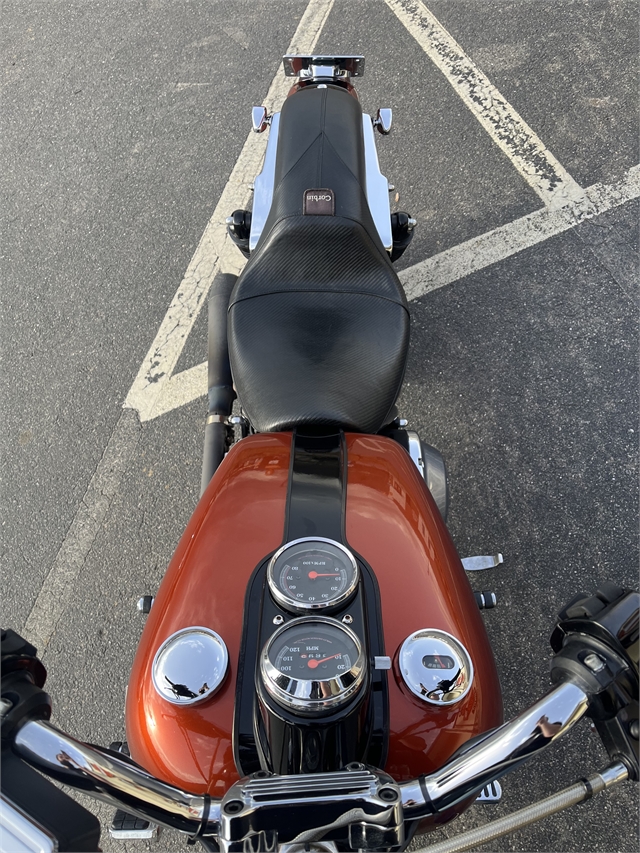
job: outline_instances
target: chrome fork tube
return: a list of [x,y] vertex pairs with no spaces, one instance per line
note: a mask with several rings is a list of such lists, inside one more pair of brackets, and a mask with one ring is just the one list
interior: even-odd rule
[[187,832],[195,832],[200,828],[204,817],[206,833],[218,833],[220,818],[220,801],[205,802],[205,797],[191,794],[156,779],[134,764],[70,737],[47,722],[29,721],[22,726],[14,738],[13,750],[30,764],[59,781],[150,821]]
[[588,706],[588,696],[579,686],[571,682],[564,682],[553,689],[533,706],[498,729],[432,774],[400,785],[406,817],[411,818],[442,811],[473,796],[490,782],[514,768],[524,760],[536,754],[559,738],[583,716]]

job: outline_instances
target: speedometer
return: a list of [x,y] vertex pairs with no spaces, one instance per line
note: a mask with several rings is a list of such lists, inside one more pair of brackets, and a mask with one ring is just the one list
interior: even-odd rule
[[355,695],[362,684],[365,672],[365,658],[362,644],[355,633],[334,620],[321,617],[305,617],[291,622],[276,632],[267,643],[262,652],[260,666],[262,681],[268,693],[279,704],[302,713],[314,713],[331,710],[345,703]]
[[296,540],[286,544],[273,555],[268,568],[268,581],[271,592],[277,602],[287,609],[296,612],[305,612],[337,605],[347,600],[353,594],[358,582],[358,566],[354,557],[348,549],[335,541],[316,537]]

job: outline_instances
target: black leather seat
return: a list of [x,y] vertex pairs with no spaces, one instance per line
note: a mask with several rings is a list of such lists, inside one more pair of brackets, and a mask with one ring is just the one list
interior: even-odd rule
[[[405,296],[373,223],[365,195],[365,171],[361,108],[355,98],[342,88],[330,86],[324,89],[306,88],[287,99],[281,112],[273,203],[262,236],[232,293],[229,310],[229,350],[234,381],[241,403],[253,426],[260,431],[282,430],[304,425],[333,426],[364,432],[376,432],[383,426],[399,392],[405,366],[409,332],[409,318]],[[304,215],[303,194],[308,189],[331,188],[335,196],[335,215]]]

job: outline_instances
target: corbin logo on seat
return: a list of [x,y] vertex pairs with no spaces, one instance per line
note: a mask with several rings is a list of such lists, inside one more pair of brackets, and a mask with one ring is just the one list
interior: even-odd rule
[[303,196],[303,215],[335,215],[335,200],[333,190],[321,188],[319,189],[306,189]]

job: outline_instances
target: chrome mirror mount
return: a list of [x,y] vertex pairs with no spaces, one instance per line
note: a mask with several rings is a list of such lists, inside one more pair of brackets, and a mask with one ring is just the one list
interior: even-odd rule
[[392,126],[392,109],[388,108],[381,108],[377,110],[376,116],[373,122],[374,127],[383,135],[389,134]]
[[261,133],[266,130],[270,123],[270,115],[269,117],[265,106],[254,106],[252,109],[252,128],[255,133]]

